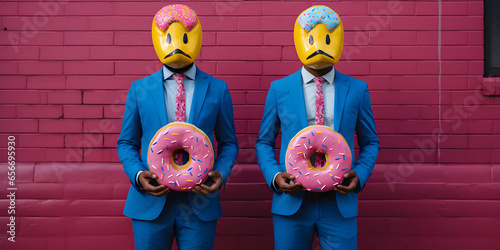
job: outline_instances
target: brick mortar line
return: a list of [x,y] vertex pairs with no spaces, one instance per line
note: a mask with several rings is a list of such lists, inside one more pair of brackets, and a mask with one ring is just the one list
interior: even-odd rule
[[442,95],[441,91],[442,77],[442,60],[441,56],[442,36],[442,0],[439,0],[438,5],[438,12],[439,17],[438,26],[438,62],[439,66],[438,85],[438,99],[439,97],[438,104],[438,113],[439,125],[439,129],[437,139],[437,160],[439,164],[441,161],[441,138],[442,124],[441,117]]

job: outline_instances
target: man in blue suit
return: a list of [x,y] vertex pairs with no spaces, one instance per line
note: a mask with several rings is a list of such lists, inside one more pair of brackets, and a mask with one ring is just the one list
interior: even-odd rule
[[[170,249],[175,236],[179,249],[213,249],[217,221],[222,215],[218,191],[230,174],[238,152],[238,147],[235,131],[231,97],[226,83],[211,76],[198,69],[194,63],[201,46],[201,27],[195,12],[185,5],[170,5],[163,8],[156,14],[152,32],[155,49],[164,66],[161,70],[147,77],[133,82],[128,92],[121,131],[118,141],[117,150],[125,172],[132,182],[123,213],[132,219],[136,249]],[[218,144],[217,156],[208,180],[203,184],[196,186],[192,192],[177,192],[157,183],[157,176],[148,170],[147,162],[148,144],[159,128],[178,120],[185,121],[198,127],[213,141],[214,134]]]
[[[357,193],[362,190],[373,169],[379,150],[379,142],[376,131],[367,84],[364,82],[343,74],[334,69],[333,65],[338,62],[342,51],[343,41],[343,27],[339,17],[333,10],[325,6],[314,6],[301,13],[295,24],[294,34],[297,53],[304,66],[296,73],[271,83],[266,102],[256,147],[256,151],[259,165],[269,186],[274,193],[272,207],[275,241],[275,249],[297,250],[310,249],[316,232],[322,249],[357,249]],[[302,129],[318,122],[318,117],[324,120],[324,124],[343,135],[353,153],[355,132],[360,149],[358,160],[353,159],[351,171],[344,175],[345,180],[333,190],[325,193],[312,193],[304,190],[300,183],[300,179],[294,184],[294,176],[286,172],[285,164],[286,144]],[[275,141],[281,129],[281,147],[279,163],[275,155]],[[324,107],[315,105],[324,99]]]

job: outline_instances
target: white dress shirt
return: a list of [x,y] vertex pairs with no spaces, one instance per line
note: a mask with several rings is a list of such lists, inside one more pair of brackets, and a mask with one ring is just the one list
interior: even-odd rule
[[[324,110],[325,126],[329,127],[333,129],[334,121],[334,106],[335,90],[334,86],[335,70],[333,67],[331,71],[321,76],[326,80],[322,82],[322,87],[324,98]],[[306,111],[308,123],[308,126],[315,125],[315,107],[316,89],[316,85],[312,79],[317,78],[309,72],[303,66],[301,69],[302,80],[303,82],[302,86],[303,88]],[[274,177],[272,183],[272,187],[277,191],[281,190],[275,186],[275,179],[278,173]],[[280,150],[284,150],[283,148]]]

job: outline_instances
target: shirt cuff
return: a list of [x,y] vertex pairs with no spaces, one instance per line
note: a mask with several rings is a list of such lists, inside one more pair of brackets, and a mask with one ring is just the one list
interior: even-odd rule
[[142,170],[140,170],[136,173],[135,178],[135,185],[141,189],[143,188],[139,181],[139,175],[143,172],[145,171]]
[[273,188],[273,191],[278,192],[282,192],[282,190],[280,188],[276,187],[275,182],[276,177],[279,173],[280,172],[276,173],[272,180],[271,187],[272,190]]

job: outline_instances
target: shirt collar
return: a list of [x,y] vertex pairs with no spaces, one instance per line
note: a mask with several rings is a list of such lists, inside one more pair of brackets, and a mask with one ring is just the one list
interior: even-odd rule
[[[193,65],[191,68],[183,73],[184,74],[189,78],[192,80],[194,80],[196,76],[196,72],[197,70],[196,65]],[[175,73],[171,71],[166,67],[164,66],[162,67],[163,71],[163,76],[164,80],[166,80],[174,74],[176,74]]]
[[[301,69],[301,72],[303,83],[306,84],[314,81],[312,80],[317,77],[313,75],[304,68],[305,67],[304,65]],[[335,74],[335,70],[333,67],[332,70],[320,77],[323,77],[327,83],[334,83]]]

